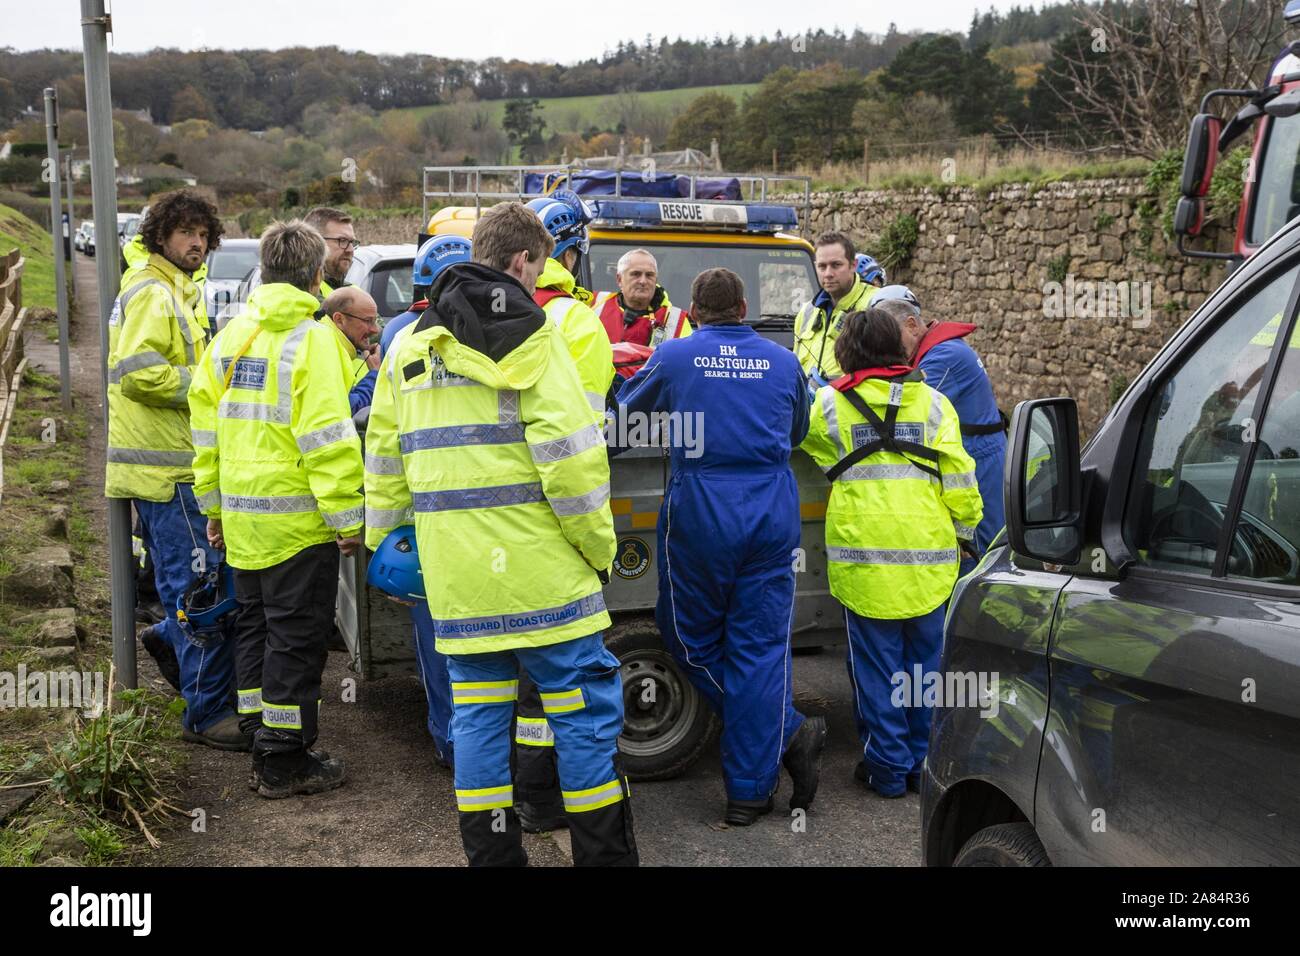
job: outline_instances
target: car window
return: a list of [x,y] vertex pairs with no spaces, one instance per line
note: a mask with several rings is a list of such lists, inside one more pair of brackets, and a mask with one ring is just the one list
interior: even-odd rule
[[370,289],[371,295],[375,299],[379,316],[386,318],[391,318],[406,311],[412,303],[413,277],[413,267],[410,261],[383,263],[377,265],[371,274]]
[[254,245],[249,247],[237,246],[215,250],[209,257],[208,279],[220,280],[242,280],[258,263],[258,247]]
[[[1247,441],[1251,439],[1251,418],[1272,345],[1266,334],[1279,323],[1298,272],[1293,266],[1245,294],[1230,315],[1159,385],[1144,422],[1138,448],[1135,485],[1128,504],[1127,525],[1141,560],[1149,566],[1209,575],[1215,566],[1219,535],[1233,481]],[[1250,567],[1250,551],[1237,536],[1228,559],[1228,573],[1240,573]]]
[[[1248,429],[1244,437],[1258,442],[1248,479],[1241,515],[1235,535],[1243,553],[1244,563],[1230,570],[1230,574],[1280,584],[1300,584],[1300,460],[1300,327],[1291,335],[1262,423],[1253,436]],[[1279,326],[1271,325],[1254,340],[1261,347],[1272,348]]]

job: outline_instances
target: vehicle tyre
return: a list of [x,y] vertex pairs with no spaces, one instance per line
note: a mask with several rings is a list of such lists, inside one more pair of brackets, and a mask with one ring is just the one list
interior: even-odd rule
[[705,700],[681,672],[665,647],[658,629],[652,618],[642,617],[618,623],[607,633],[606,646],[619,659],[624,692],[625,722],[619,745],[623,769],[631,780],[661,780],[674,778],[686,771],[716,738],[720,728],[720,722]]
[[962,847],[953,863],[954,867],[1047,867],[1052,865],[1032,825],[1026,822],[995,825],[978,831]]

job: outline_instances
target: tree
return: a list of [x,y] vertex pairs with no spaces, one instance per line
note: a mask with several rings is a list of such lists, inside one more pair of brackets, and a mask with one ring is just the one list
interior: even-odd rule
[[670,149],[696,148],[707,151],[714,137],[725,146],[726,132],[734,126],[737,114],[736,102],[731,96],[717,92],[707,92],[693,99],[687,109],[674,120],[669,132],[666,145]]
[[502,127],[509,138],[510,143],[520,149],[522,159],[526,162],[536,161],[544,146],[543,134],[546,125],[544,120],[537,114],[541,108],[538,99],[512,100],[506,103]]
[[798,71],[791,67],[783,67],[767,77],[756,92],[746,99],[741,109],[734,159],[743,165],[765,166],[770,163],[773,150],[777,151],[780,164],[784,167],[799,163],[819,163],[854,158],[861,148],[851,122],[854,107],[866,92],[862,75],[835,62],[812,70]]
[[172,97],[169,115],[172,124],[189,119],[212,120],[213,116],[212,108],[204,96],[192,85],[186,85],[176,92]]

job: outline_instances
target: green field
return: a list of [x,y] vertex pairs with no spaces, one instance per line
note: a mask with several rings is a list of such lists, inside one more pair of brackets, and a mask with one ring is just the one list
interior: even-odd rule
[[51,236],[28,218],[7,205],[0,204],[0,254],[8,253],[17,245],[26,261],[22,277],[23,305],[27,307],[43,307],[54,309],[56,304]]
[[[758,84],[715,85],[657,91],[540,99],[541,115],[546,121],[548,132],[572,133],[582,131],[593,126],[604,128],[615,126],[622,111],[622,102],[633,101],[643,109],[664,111],[671,116],[683,111],[693,99],[706,92],[719,92],[732,96],[739,104],[744,96],[757,90]],[[416,121],[435,111],[456,109],[459,105],[442,104],[433,106],[414,107],[384,111],[384,117],[393,117],[399,121]],[[492,123],[499,124],[503,121],[506,99],[467,104],[471,107],[488,109]]]

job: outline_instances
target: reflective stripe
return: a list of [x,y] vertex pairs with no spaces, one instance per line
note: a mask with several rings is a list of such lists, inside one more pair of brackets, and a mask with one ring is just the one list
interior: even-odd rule
[[357,506],[337,512],[321,512],[321,516],[326,525],[334,530],[339,531],[364,523],[364,508],[361,504]]
[[[291,424],[292,401],[292,370],[294,359],[303,339],[316,324],[314,319],[309,318],[301,321],[290,333],[284,341],[276,366],[277,384],[277,397],[275,406],[256,402],[238,402],[223,398],[218,407],[218,417],[233,419],[263,421],[286,425]],[[223,379],[222,359],[231,357],[214,355],[214,362],[218,377]]]
[[958,550],[954,549],[920,550],[858,549],[827,546],[827,555],[829,560],[862,565],[909,565],[913,566],[950,564],[958,561]]
[[840,475],[839,481],[866,480],[884,480],[915,479],[931,481],[935,481],[934,477],[925,472],[915,465],[910,463],[903,464],[884,464],[856,465],[849,468]]
[[107,452],[107,461],[115,463],[141,465],[173,467],[188,467],[192,466],[194,456],[192,452],[182,451],[160,451],[141,449],[108,447]]
[[261,713],[263,708],[260,688],[255,689],[237,691],[238,699],[238,713],[243,714]]
[[519,392],[512,390],[499,390],[498,395],[498,419],[501,424],[518,423],[520,419],[519,406]]
[[196,502],[201,510],[205,511],[219,505],[221,496],[219,489],[214,489],[202,495],[196,495]]
[[400,435],[399,442],[402,453],[409,454],[416,451],[478,445],[497,445],[524,442],[524,426],[520,423],[504,424],[492,423],[445,426],[415,430]]
[[221,494],[222,510],[244,513],[278,514],[317,511],[317,501],[312,495],[284,496],[242,496]]
[[194,336],[174,289],[159,279],[149,279],[133,286],[119,296],[121,324],[125,326],[126,311],[129,303],[138,293],[150,286],[157,286],[164,289],[171,300],[174,321],[176,321],[185,344],[186,358],[187,364],[193,364],[195,359]]
[[377,475],[398,475],[403,473],[403,467],[401,458],[376,455],[367,453],[364,460],[366,472]]
[[456,789],[456,794],[458,810],[470,812],[501,808],[507,808],[513,806],[513,788],[511,784],[501,787],[474,789]]
[[348,418],[305,434],[296,439],[299,449],[305,454],[316,449],[357,436],[356,428],[352,419]]
[[289,704],[282,705],[263,702],[262,715],[263,726],[285,729],[302,729],[300,706]]
[[549,499],[550,506],[557,517],[566,517],[591,513],[601,508],[609,500],[610,486],[607,482],[587,494],[569,497],[553,498]]
[[953,525],[958,538],[968,542],[974,540],[976,529],[963,524],[954,520]]
[[413,497],[413,507],[416,512],[436,512],[475,508],[498,507],[541,502],[546,499],[539,481],[528,483],[431,492],[414,492]]
[[558,607],[483,617],[439,620],[434,618],[435,637],[451,639],[474,638],[504,634],[526,633],[571,623],[604,612],[606,608],[603,593],[599,591],[593,594]]
[[224,399],[218,405],[218,414],[220,418],[233,419],[263,421],[286,425],[290,424],[290,412],[279,407],[255,402],[240,402]]
[[217,447],[217,435],[215,430],[209,430],[191,429],[192,442],[197,447]]
[[119,361],[110,371],[109,378],[110,383],[120,382],[121,376],[147,368],[162,366],[170,366],[171,362],[159,352],[150,350],[128,356]]
[[573,791],[561,791],[565,811],[574,813],[590,811],[619,802],[624,798],[623,781],[616,779],[606,784],[585,790]]
[[548,714],[555,714],[571,712],[584,709],[585,703],[581,687],[570,690],[540,694],[544,712]]
[[605,399],[604,395],[587,391],[583,391],[593,411],[603,411],[605,408]]
[[579,454],[594,447],[604,444],[604,440],[599,430],[593,425],[589,425],[563,438],[536,444],[529,444],[528,448],[534,462],[539,464],[556,461]]
[[364,510],[364,520],[366,525],[373,528],[393,528],[408,523],[411,512],[409,508],[395,509],[384,509],[372,508],[367,506]]
[[188,367],[180,367],[179,370],[180,381],[177,388],[172,397],[172,404],[177,407],[187,407],[188,403],[188,392],[190,388],[192,380],[192,375]]
[[926,422],[926,439],[925,444],[932,445],[936,443],[938,431],[942,423],[943,413],[942,405],[943,397],[939,391],[935,390]]
[[515,743],[523,746],[554,747],[555,736],[547,721],[544,717],[531,717],[517,716],[516,723]]
[[823,416],[826,422],[828,433],[835,445],[838,459],[845,457],[844,446],[840,435],[834,389],[826,389],[819,392],[821,401]]
[[512,703],[518,699],[518,679],[506,681],[470,682],[455,682],[451,683],[453,704],[467,705],[472,704]]
[[977,477],[975,471],[951,474],[946,473],[942,475],[942,482],[944,490],[978,487]]

